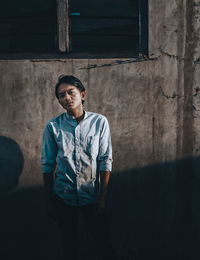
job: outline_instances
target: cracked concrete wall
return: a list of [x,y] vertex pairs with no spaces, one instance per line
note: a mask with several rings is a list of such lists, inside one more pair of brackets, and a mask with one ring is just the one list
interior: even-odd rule
[[1,92],[0,98],[1,120],[0,129],[1,135],[14,139],[20,146],[24,155],[24,170],[20,180],[21,185],[32,185],[41,183],[40,161],[41,137],[45,122],[62,111],[54,96],[54,86],[58,76],[63,73],[72,74],[80,78],[85,85],[88,93],[86,104],[86,109],[104,114],[108,117],[112,133],[114,160],[114,171],[118,172],[127,169],[149,165],[159,162],[165,162],[188,156],[194,156],[199,154],[200,135],[198,130],[200,129],[199,114],[200,107],[199,96],[199,53],[200,49],[199,32],[200,28],[199,23],[200,1],[173,0],[169,2],[156,0],[149,0],[149,59],[97,59],[41,60],[16,60],[0,61],[0,68],[1,76],[0,80]]
[[[155,19],[160,20],[155,30],[153,26],[155,21],[153,17],[151,21],[150,26],[150,57],[162,57],[162,63],[161,61],[162,70],[160,72],[164,77],[167,82],[160,83],[162,95],[164,97],[169,101],[169,99],[175,99],[174,102],[177,102],[174,115],[174,122],[177,126],[176,137],[176,158],[190,156],[198,155],[199,140],[196,135],[199,129],[198,116],[199,84],[198,75],[199,50],[199,19],[200,5],[199,1],[188,1],[170,1],[170,4],[163,2],[161,7],[159,5],[160,1],[152,1],[152,5],[150,9],[150,14],[152,11],[152,18],[155,10],[162,8],[162,10]],[[160,17],[164,15],[163,19]],[[173,73],[169,71],[172,69]]]

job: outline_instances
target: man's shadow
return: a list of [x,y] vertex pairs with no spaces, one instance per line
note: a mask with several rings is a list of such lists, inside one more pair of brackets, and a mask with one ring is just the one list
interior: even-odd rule
[[22,172],[24,161],[23,155],[19,146],[15,141],[10,138],[4,136],[0,136],[0,196],[12,190],[17,187],[19,178]]
[[[112,173],[108,191],[107,204],[107,211],[110,235],[110,242],[115,252],[115,256],[114,260],[118,259],[123,260],[129,259],[134,260],[166,260],[200,259],[199,247],[200,239],[200,205],[199,201],[200,193],[200,179],[199,175],[200,161],[199,157],[194,157],[175,161],[157,164],[142,168],[128,169],[122,172],[118,172]],[[16,190],[13,190],[16,185],[23,166],[23,154],[17,149],[17,156],[11,155],[11,151],[15,151],[14,148],[5,148],[8,152],[6,156],[1,154],[0,166],[1,168],[1,178],[3,182],[1,186],[1,195],[0,234],[0,259],[7,260],[35,260],[46,259],[51,260],[55,259],[62,260],[60,241],[58,228],[55,222],[47,217],[44,208],[44,196],[42,186]],[[13,142],[4,138],[0,138],[5,141],[4,147],[12,147]],[[12,142],[11,146],[5,146],[9,143]]]
[[0,136],[0,210],[0,259],[5,260],[18,260],[53,259],[61,260],[61,251],[59,247],[59,236],[56,224],[46,216],[44,208],[44,196],[42,187],[22,189],[16,190],[19,180],[19,178],[22,172],[24,163],[24,158],[21,150],[18,144],[10,138],[4,136]]

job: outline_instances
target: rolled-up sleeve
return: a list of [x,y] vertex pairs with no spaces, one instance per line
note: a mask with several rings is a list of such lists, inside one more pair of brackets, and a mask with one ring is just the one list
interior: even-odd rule
[[56,167],[57,146],[53,135],[53,131],[49,123],[48,123],[45,128],[43,133],[42,142],[42,152],[41,156],[42,170],[43,173],[50,173],[54,171]]
[[110,130],[108,122],[106,118],[105,117],[102,126],[99,143],[99,152],[98,156],[99,168],[100,171],[111,171],[112,169],[112,160],[113,162],[112,155],[112,150],[111,137]]

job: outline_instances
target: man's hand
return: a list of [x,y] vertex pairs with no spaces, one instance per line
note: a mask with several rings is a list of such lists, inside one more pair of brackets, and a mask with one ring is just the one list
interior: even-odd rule
[[42,175],[45,177],[43,178],[44,182],[44,186],[45,200],[46,211],[49,217],[50,217],[54,220],[56,220],[56,214],[54,202],[53,191],[53,173],[47,173]]
[[100,171],[100,193],[96,203],[97,207],[97,215],[102,215],[104,213],[105,209],[105,205],[107,189],[109,181],[110,176],[110,172],[108,171]]
[[96,212],[98,216],[103,214],[105,210],[105,197],[100,197],[97,199],[96,206]]

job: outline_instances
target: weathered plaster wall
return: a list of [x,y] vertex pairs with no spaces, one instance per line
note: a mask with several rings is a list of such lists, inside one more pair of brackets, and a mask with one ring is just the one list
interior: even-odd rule
[[[81,79],[87,90],[86,109],[106,115],[109,121],[112,135],[114,163],[113,171],[121,176],[128,171],[136,171],[133,179],[127,173],[121,180],[127,189],[127,193],[120,187],[119,183],[113,179],[110,198],[114,200],[114,196],[120,193],[119,202],[126,205],[126,196],[132,195],[140,201],[136,207],[138,213],[132,217],[138,220],[143,215],[143,221],[141,225],[147,227],[148,221],[146,217],[151,212],[150,219],[163,220],[160,227],[167,232],[167,227],[171,227],[171,236],[174,225],[178,225],[179,240],[183,232],[185,237],[191,235],[191,229],[196,231],[199,240],[199,220],[200,212],[198,204],[199,188],[199,162],[198,158],[200,151],[200,78],[199,74],[200,54],[200,0],[173,0],[169,1],[149,0],[149,59],[137,60],[131,58],[123,59],[89,59],[43,60],[30,60],[0,61],[0,85],[1,89],[0,100],[0,131],[1,135],[14,139],[20,145],[24,158],[24,170],[20,177],[19,187],[37,185],[42,183],[42,177],[40,167],[41,140],[43,128],[48,120],[62,112],[54,95],[54,86],[59,74],[72,74]],[[144,200],[143,195],[151,199],[151,205],[155,204],[153,214],[148,202]],[[188,225],[183,231],[183,227],[191,218],[195,223],[189,230]],[[142,234],[148,237],[144,227],[143,231],[135,229],[136,234]],[[188,161],[176,161],[180,158],[193,158]],[[140,203],[146,206],[146,210],[139,207]],[[151,185],[151,189],[146,188],[147,183]],[[129,191],[133,189],[137,189],[134,194]],[[145,194],[141,195],[139,186]]]
[[[147,165],[157,162],[176,159],[177,118],[176,115],[177,107],[176,98],[169,98],[165,95],[170,95],[176,86],[177,76],[177,62],[167,57],[161,57],[154,60],[121,64],[117,64],[115,60],[77,60],[55,61],[1,61],[1,112],[1,135],[14,139],[20,146],[25,157],[24,164],[24,170],[20,180],[22,185],[32,185],[41,183],[40,159],[41,139],[43,129],[47,121],[51,118],[57,115],[62,111],[54,95],[54,86],[58,76],[63,73],[72,74],[80,78],[85,85],[88,93],[85,109],[101,113],[107,116],[110,124],[112,134],[114,161],[114,171],[119,171]],[[87,69],[94,64],[98,67]]]

